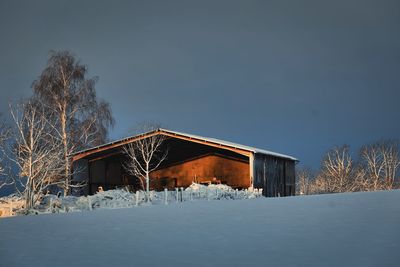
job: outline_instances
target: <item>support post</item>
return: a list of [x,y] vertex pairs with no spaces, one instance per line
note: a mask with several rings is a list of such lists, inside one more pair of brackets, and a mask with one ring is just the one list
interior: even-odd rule
[[181,188],[180,201],[183,202],[183,197],[184,189],[182,186]]
[[249,168],[250,174],[250,187],[254,187],[254,162],[255,156],[254,158],[254,153],[250,153],[249,160],[249,166],[250,170]]
[[166,187],[164,190],[164,204],[167,205],[168,203],[168,190]]
[[140,191],[136,191],[135,194],[135,206],[138,206],[139,202],[139,199]]

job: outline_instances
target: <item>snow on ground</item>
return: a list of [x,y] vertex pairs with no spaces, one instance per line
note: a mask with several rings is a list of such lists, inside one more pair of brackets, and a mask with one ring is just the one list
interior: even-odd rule
[[356,193],[278,198],[262,198],[242,200],[195,201],[118,209],[101,209],[85,212],[12,217],[0,220],[0,266],[181,266],[398,266],[398,253],[400,249],[400,190],[383,192]]

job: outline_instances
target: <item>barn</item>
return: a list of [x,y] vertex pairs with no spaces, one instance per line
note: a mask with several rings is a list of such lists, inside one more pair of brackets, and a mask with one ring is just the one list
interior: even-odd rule
[[193,182],[205,184],[218,183],[226,184],[234,188],[242,189],[251,187],[263,189],[263,194],[268,197],[285,196],[295,195],[295,166],[298,160],[291,156],[221,140],[164,129],[157,129],[152,131],[119,140],[99,146],[81,151],[71,155],[74,172],[73,181],[77,183],[83,181],[87,182],[87,187],[80,194],[94,194],[100,185],[104,190],[127,186],[134,190],[141,189],[141,184],[138,178],[128,174],[124,167],[124,163],[127,159],[122,147],[132,143],[156,135],[163,135],[164,139],[162,146],[168,150],[168,156],[157,169],[150,174],[150,187],[154,190],[163,190],[164,188],[187,187]]

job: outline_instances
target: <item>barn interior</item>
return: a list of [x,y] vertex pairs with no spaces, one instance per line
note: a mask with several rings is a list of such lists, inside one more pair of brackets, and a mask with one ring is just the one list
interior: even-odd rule
[[[235,188],[246,188],[250,186],[250,178],[249,157],[241,153],[235,152],[221,147],[208,145],[206,143],[196,142],[167,136],[162,145],[161,151],[168,151],[167,157],[157,169],[150,174],[150,189],[159,191],[165,188],[172,189],[176,187],[187,187],[193,182],[206,184],[215,183],[220,183],[227,184]],[[76,171],[73,181],[78,182],[84,180],[88,182],[88,186],[82,194],[95,194],[100,186],[105,190],[124,187],[128,187],[133,191],[142,189],[142,184],[139,178],[131,175],[124,165],[128,158],[123,152],[121,145],[117,146],[111,146],[104,150],[95,153],[91,153],[75,162],[73,167]]]

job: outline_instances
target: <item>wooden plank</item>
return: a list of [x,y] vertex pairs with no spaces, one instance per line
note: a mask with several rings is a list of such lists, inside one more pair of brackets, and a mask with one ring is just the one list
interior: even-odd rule
[[254,154],[252,153],[250,153],[249,160],[250,176],[249,174],[250,182],[250,186],[253,187],[254,187]]

